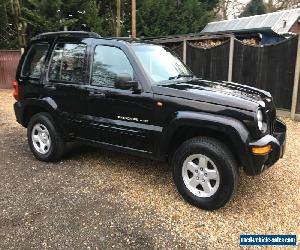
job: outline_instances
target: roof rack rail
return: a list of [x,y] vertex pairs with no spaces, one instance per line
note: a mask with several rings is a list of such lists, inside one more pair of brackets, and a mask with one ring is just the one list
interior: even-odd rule
[[33,40],[40,39],[48,37],[66,37],[70,36],[81,37],[96,38],[100,38],[102,37],[98,34],[94,32],[78,31],[61,31],[57,32],[49,32],[40,34],[34,37]]
[[117,37],[108,37],[105,39],[110,39],[123,40],[138,41],[141,39],[139,38],[125,37],[119,37],[115,36]]

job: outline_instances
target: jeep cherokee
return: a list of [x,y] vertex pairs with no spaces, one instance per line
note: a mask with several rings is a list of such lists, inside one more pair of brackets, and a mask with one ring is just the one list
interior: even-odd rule
[[249,175],[257,175],[271,166],[283,156],[285,144],[286,130],[285,124],[276,118],[276,110],[270,93],[251,87],[229,82],[213,82],[198,78],[170,51],[162,46],[145,42],[115,38],[105,39],[94,33],[88,32],[54,32],[39,35],[34,38],[22,56],[13,85],[16,102],[14,106],[17,121],[27,129],[28,142],[32,152],[37,159],[43,161],[58,161],[63,154],[66,142],[76,141],[159,160],[168,160],[172,167],[174,181],[179,192],[187,202],[206,210],[212,210],[224,206],[231,198],[237,188],[240,167]]

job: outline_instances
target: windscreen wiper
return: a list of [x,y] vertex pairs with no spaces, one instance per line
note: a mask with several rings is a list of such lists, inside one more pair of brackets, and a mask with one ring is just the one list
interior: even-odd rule
[[178,78],[189,77],[194,77],[194,75],[182,74],[180,74],[176,76],[169,77],[169,80],[180,79]]

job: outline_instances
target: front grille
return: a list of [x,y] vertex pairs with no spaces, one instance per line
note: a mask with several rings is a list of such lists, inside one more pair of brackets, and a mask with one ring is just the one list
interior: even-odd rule
[[273,103],[272,103],[266,112],[267,114],[268,123],[269,129],[269,133],[272,134],[273,134],[274,130],[274,126],[276,119],[276,109]]
[[274,126],[276,119],[276,109],[273,100],[269,98],[268,98],[264,100],[265,106],[263,109],[263,111],[266,116],[266,121],[268,125],[268,129],[266,133],[271,134],[273,134],[274,130]]
[[270,119],[270,134],[273,134],[274,130],[275,119]]

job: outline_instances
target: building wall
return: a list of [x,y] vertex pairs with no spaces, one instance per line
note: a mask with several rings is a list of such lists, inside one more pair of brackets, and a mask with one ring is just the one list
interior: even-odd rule
[[21,56],[21,52],[18,50],[0,50],[0,89],[7,88],[12,88],[12,82],[15,78],[17,67]]
[[300,19],[299,18],[299,21],[296,21],[289,31],[289,32],[296,33],[300,33],[300,21],[299,23]]

